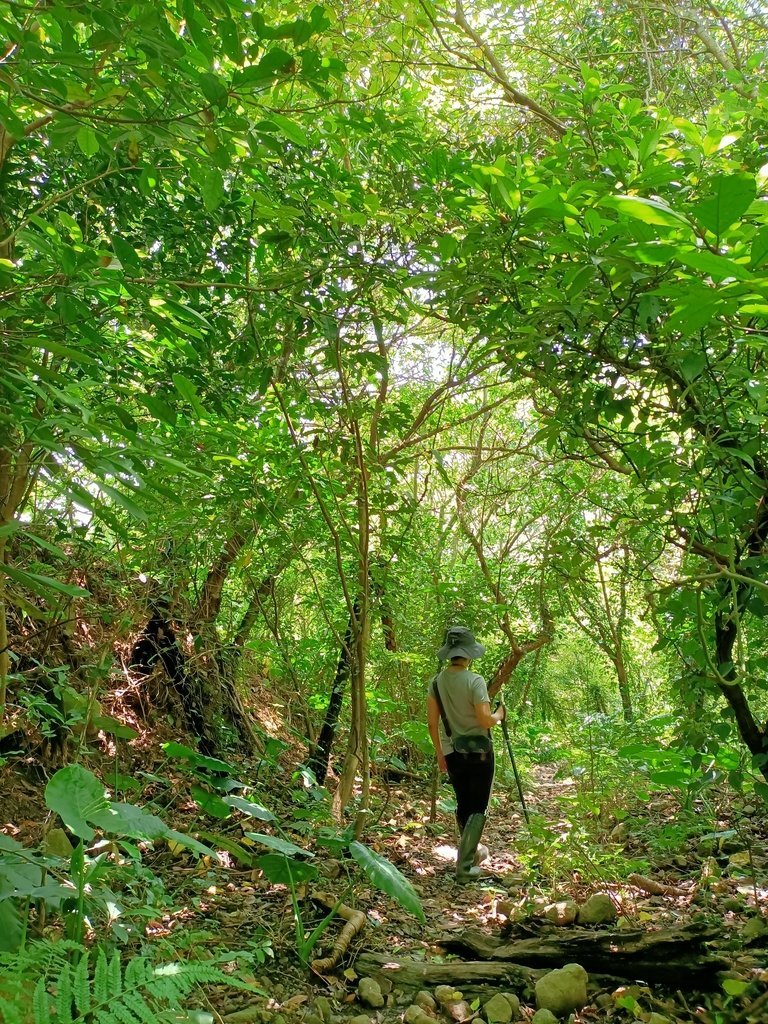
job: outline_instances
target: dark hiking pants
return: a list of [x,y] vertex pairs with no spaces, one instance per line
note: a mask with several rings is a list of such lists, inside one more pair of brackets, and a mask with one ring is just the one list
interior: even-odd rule
[[446,761],[449,778],[456,796],[457,806],[456,815],[459,828],[462,832],[469,817],[473,814],[486,814],[494,777],[495,764],[493,751],[485,755],[477,754],[460,754],[455,752],[446,755]]

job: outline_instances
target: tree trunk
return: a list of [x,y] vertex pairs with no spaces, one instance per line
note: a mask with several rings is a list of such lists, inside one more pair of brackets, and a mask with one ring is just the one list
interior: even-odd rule
[[353,643],[355,620],[360,615],[360,603],[358,598],[349,619],[344,636],[329,700],[319,738],[308,762],[308,767],[313,773],[319,785],[324,785],[327,776],[329,761],[346,687],[352,673]]
[[220,610],[223,588],[230,570],[246,543],[246,537],[238,529],[226,542],[224,549],[209,570],[193,616],[193,624],[195,632],[199,632],[214,622]]
[[631,693],[629,680],[621,648],[619,647],[615,652],[613,660],[617,676],[619,693],[621,701],[624,720],[627,722],[632,722],[634,715],[633,710]]
[[128,666],[144,674],[150,673],[159,660],[179,697],[188,728],[199,738],[201,750],[208,754],[214,753],[216,746],[215,738],[210,729],[203,702],[194,678],[190,676],[186,657],[179,644],[167,608],[159,604],[152,609],[150,618],[132,650]]

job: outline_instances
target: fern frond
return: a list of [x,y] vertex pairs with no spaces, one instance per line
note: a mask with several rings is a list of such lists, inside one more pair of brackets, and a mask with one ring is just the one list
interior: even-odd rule
[[0,1019],[5,1024],[24,1024],[20,1012],[19,1006],[16,1002],[12,1002],[0,996]]
[[58,980],[55,1004],[56,1016],[57,1024],[73,1024],[72,1011],[72,998],[71,969],[69,964],[65,963]]
[[115,951],[108,965],[108,998],[118,996],[122,990],[122,974],[120,956],[119,952]]
[[34,990],[33,1001],[33,1016],[34,1024],[50,1024],[50,1001],[47,988],[45,975],[39,978]]
[[79,960],[75,969],[72,981],[72,992],[75,1006],[78,1012],[81,1016],[85,1016],[88,1012],[90,1008],[90,989],[89,956],[86,952]]
[[110,995],[109,984],[109,964],[105,953],[103,949],[99,949],[97,955],[93,983],[93,999],[95,1003],[100,1004],[106,1003]]
[[126,992],[124,995],[125,1004],[139,1021],[143,1024],[156,1024],[157,1015],[149,1006],[143,997],[139,994],[135,992]]

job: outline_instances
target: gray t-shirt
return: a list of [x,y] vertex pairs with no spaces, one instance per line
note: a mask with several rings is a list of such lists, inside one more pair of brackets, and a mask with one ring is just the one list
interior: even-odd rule
[[[482,676],[467,669],[457,671],[451,668],[445,668],[431,681],[428,694],[436,698],[435,681],[439,686],[439,692],[453,736],[460,735],[487,735],[488,730],[479,725],[474,708],[475,704],[490,703],[486,684]],[[441,718],[440,725],[440,734],[442,753],[447,754],[453,752],[453,744],[446,734]]]

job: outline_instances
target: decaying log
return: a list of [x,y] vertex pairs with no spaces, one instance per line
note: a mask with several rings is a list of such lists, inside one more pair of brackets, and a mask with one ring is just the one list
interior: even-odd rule
[[313,960],[311,964],[312,970],[318,974],[322,974],[332,970],[337,966],[348,949],[352,939],[364,928],[367,922],[366,915],[361,911],[355,910],[342,903],[337,903],[328,896],[320,893],[314,893],[312,898],[330,910],[335,908],[336,913],[346,922],[334,945],[330,956]]
[[699,988],[719,985],[715,972],[729,968],[728,963],[707,951],[703,943],[718,936],[717,928],[694,924],[677,929],[665,929],[653,932],[640,929],[596,931],[584,928],[565,929],[541,925],[532,937],[500,939],[473,928],[441,938],[441,945],[454,952],[467,953],[494,961],[514,961],[516,967],[523,965],[534,967],[559,967],[568,962],[578,962],[589,972],[640,981],[670,983]]
[[668,884],[660,883],[654,880],[638,874],[630,874],[626,880],[635,887],[651,895],[678,896],[682,896],[689,897],[695,894],[695,889],[686,889]]
[[384,977],[403,989],[435,986],[441,984],[450,984],[460,988],[468,984],[502,982],[510,988],[519,991],[532,991],[535,981],[547,972],[507,962],[471,962],[431,963],[404,958],[397,959],[383,954],[364,952],[356,960],[355,969],[358,974],[375,978]]

